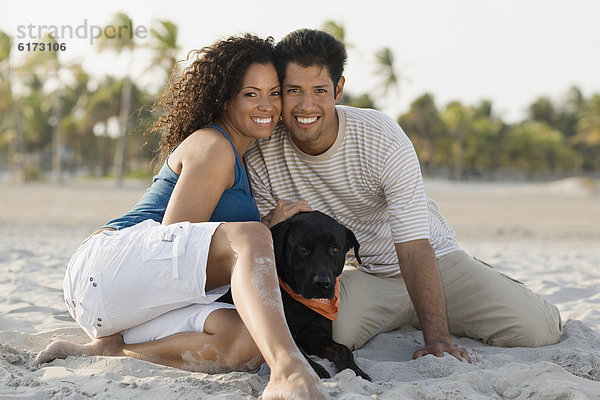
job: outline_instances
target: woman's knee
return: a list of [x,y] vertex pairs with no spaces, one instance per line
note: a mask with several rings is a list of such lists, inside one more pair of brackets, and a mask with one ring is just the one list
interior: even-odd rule
[[273,256],[272,238],[269,230],[264,224],[257,222],[235,222],[221,224],[216,230],[212,238],[209,251],[207,263],[207,272],[209,284],[215,287],[224,285],[229,283],[233,270],[239,259],[252,256]]
[[235,310],[219,310],[209,316],[205,324],[205,332],[218,338],[218,346],[221,350],[223,359],[230,370],[249,371],[259,367],[265,361],[245,325]]
[[228,236],[232,246],[237,247],[247,247],[251,248],[262,247],[272,249],[272,237],[269,229],[263,224],[259,222],[241,222],[239,223],[231,223],[222,225],[227,231]]
[[244,371],[250,371],[259,367],[264,361],[264,359],[258,348],[247,329],[242,323],[241,326],[233,336],[229,350],[229,356],[235,364],[234,369]]

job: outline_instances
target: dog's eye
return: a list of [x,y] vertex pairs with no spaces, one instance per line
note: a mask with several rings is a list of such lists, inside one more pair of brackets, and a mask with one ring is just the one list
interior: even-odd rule
[[338,247],[334,247],[331,249],[331,253],[333,254],[337,254],[339,252],[340,248]]
[[297,251],[300,253],[306,253],[306,248],[301,245],[298,245],[297,247]]

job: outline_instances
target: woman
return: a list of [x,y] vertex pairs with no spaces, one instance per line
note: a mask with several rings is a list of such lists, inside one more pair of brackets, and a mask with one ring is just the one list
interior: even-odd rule
[[[151,130],[163,133],[161,147],[163,154],[171,152],[149,190],[129,213],[109,222],[84,242],[69,262],[64,282],[65,300],[72,316],[93,340],[83,345],[65,341],[52,342],[37,358],[40,363],[73,355],[94,355],[127,356],[193,371],[218,372],[255,369],[265,360],[271,368],[271,378],[262,398],[323,398],[320,382],[295,345],[285,322],[277,280],[270,231],[259,221],[259,214],[251,194],[242,157],[253,139],[269,137],[279,119],[281,107],[280,86],[275,69],[272,39],[264,40],[249,34],[220,41],[195,53],[198,57],[166,91],[158,104],[165,111]],[[272,213],[271,225],[309,207],[304,202],[280,205]],[[216,301],[230,286],[236,308]]]

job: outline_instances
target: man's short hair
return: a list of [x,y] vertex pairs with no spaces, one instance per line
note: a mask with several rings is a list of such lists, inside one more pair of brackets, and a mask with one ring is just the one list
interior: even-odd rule
[[345,63],[347,59],[347,55],[345,45],[333,36],[326,32],[320,30],[310,29],[300,29],[287,34],[276,46],[276,68],[281,82],[285,77],[285,71],[289,63],[296,63],[304,67],[315,66],[327,67],[331,79],[335,88],[343,72]]

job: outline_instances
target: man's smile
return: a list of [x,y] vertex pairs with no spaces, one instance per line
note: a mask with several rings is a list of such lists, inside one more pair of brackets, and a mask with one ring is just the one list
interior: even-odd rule
[[317,119],[320,117],[306,117],[296,116],[295,118],[297,122],[301,125],[308,125],[312,124],[317,121]]

